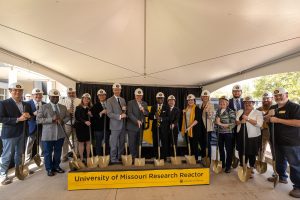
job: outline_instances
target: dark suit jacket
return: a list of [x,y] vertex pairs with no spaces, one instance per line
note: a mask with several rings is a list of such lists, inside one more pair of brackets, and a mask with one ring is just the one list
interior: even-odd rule
[[137,124],[137,120],[141,120],[141,121],[145,122],[145,116],[148,116],[149,112],[147,107],[147,103],[143,101],[142,100],[141,104],[144,109],[144,115],[140,110],[137,102],[135,99],[128,102],[128,113],[127,111],[128,116],[127,125],[127,129],[131,131],[138,131],[139,129]]
[[[27,126],[27,123],[28,122],[17,122],[17,118],[21,116],[22,114],[19,110],[15,102],[12,98],[10,98],[0,102],[0,121],[3,125],[2,124],[1,138],[4,139],[19,137],[23,132],[24,123]],[[24,112],[28,112],[32,115],[31,109],[29,104],[23,101],[22,103],[24,108],[25,108]],[[25,131],[27,128],[29,127],[26,127],[25,126]]]
[[[105,114],[101,115],[101,118],[99,114],[104,109],[101,103],[99,102],[98,102],[91,108],[92,116],[93,114],[92,121],[92,126],[95,131],[103,131],[104,129],[104,122]],[[109,131],[109,123],[110,118],[106,115],[106,131]]]
[[[165,130],[167,130],[169,125],[169,107],[167,105],[163,104],[162,109],[160,114],[161,120],[160,127]],[[152,105],[149,115],[149,119],[152,120],[153,120],[152,127],[152,133],[156,133],[157,129],[157,119],[154,119],[154,117],[157,111],[157,104],[153,106]]]
[[[232,110],[236,111],[234,105],[233,98],[232,98],[230,99],[229,100],[229,108]],[[241,98],[240,101],[241,105],[241,109],[244,109],[244,105],[243,98]]]
[[[28,121],[29,129],[29,134],[28,134],[29,136],[35,133],[36,129],[37,129],[36,116],[34,116]],[[31,110],[33,114],[36,111],[36,107],[34,102],[32,99],[30,100],[26,103],[30,104]],[[41,129],[42,125],[39,125],[39,128],[40,133],[43,133],[40,131]],[[42,105],[46,104],[46,103],[42,101]]]

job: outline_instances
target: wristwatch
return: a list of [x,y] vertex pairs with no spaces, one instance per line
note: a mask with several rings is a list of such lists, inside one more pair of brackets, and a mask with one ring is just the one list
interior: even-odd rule
[[251,119],[249,118],[248,117],[246,121],[249,121]]

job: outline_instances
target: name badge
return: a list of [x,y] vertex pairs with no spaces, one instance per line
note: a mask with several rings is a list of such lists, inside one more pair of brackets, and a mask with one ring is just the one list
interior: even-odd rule
[[284,109],[283,111],[279,111],[279,114],[285,114],[286,112]]

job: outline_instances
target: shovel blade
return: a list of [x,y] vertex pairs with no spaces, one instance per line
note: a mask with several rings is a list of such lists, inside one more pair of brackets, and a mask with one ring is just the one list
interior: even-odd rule
[[22,173],[20,169],[20,167],[21,165],[17,166],[15,168],[15,176],[20,180],[24,180],[25,178],[25,177]]
[[94,168],[98,167],[99,161],[99,157],[98,156],[94,156],[93,159],[93,168]]
[[80,169],[80,166],[79,168],[78,163],[73,162],[75,161],[70,161],[69,163],[69,167],[71,171],[74,171]]
[[210,163],[211,165],[210,158],[208,157],[204,157],[203,160],[204,167],[210,168]]
[[132,156],[130,155],[122,155],[121,157],[123,165],[126,166],[131,166],[133,161],[132,158]]
[[37,166],[40,167],[41,165],[41,159],[39,154],[36,154],[33,158],[34,161]]
[[222,161],[217,160],[213,160],[212,162],[213,166],[213,171],[217,174],[221,173],[222,171]]
[[154,159],[154,165],[157,166],[164,166],[164,160],[162,159]]
[[79,159],[75,162],[77,162],[79,167],[81,168],[79,169],[83,169],[86,168],[85,164],[80,160]]
[[99,156],[99,159],[98,164],[100,168],[104,168],[108,166],[110,161],[110,156],[108,155],[106,156]]
[[245,182],[248,181],[249,177],[250,179],[251,173],[251,169],[246,167],[240,166],[239,165],[238,172],[238,176],[241,182]]
[[137,166],[145,166],[145,158],[135,158],[134,161],[134,165]]
[[235,155],[233,156],[232,165],[231,165],[233,169],[234,167],[234,169],[238,167],[239,163],[239,160]]
[[260,174],[264,174],[267,170],[267,163],[260,161],[257,160],[255,164],[256,171]]
[[194,155],[185,155],[185,157],[187,164],[192,165],[196,165],[196,160]]
[[182,163],[181,159],[178,157],[171,157],[171,163],[174,165],[181,165]]
[[93,162],[93,158],[89,157],[88,159],[87,157],[87,167],[89,168],[93,168],[94,164]]

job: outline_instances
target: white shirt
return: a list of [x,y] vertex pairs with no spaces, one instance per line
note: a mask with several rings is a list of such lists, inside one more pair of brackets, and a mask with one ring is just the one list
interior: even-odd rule
[[50,103],[54,112],[56,111],[55,106],[56,105],[57,105],[57,109],[59,113],[60,111],[58,104],[53,104],[51,101]]
[[[261,128],[263,124],[263,116],[262,112],[255,109],[254,109],[249,113],[248,118],[257,121],[257,123],[256,125],[252,125],[250,122],[246,121],[246,125],[247,129],[248,137],[249,138],[257,137],[261,135]],[[236,120],[239,121],[240,116],[243,114],[244,110],[242,109],[238,111],[236,116]],[[237,128],[237,131],[238,133],[241,127],[241,123]]]

